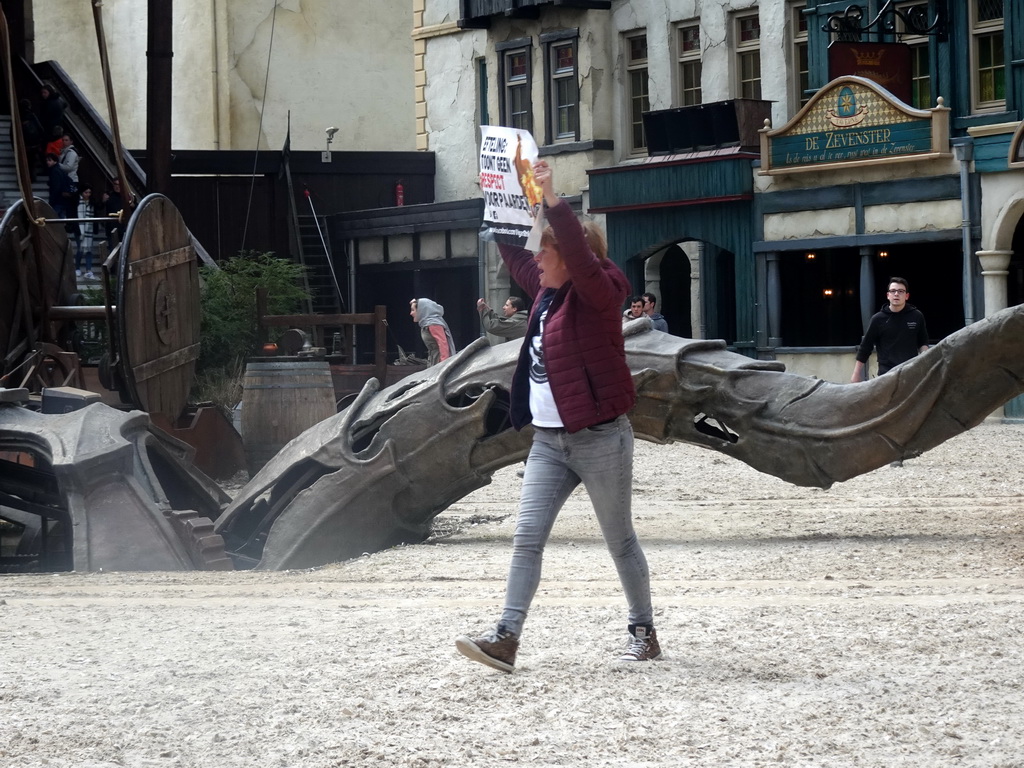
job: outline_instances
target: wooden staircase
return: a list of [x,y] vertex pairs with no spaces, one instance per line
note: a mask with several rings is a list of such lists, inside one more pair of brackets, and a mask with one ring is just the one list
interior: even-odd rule
[[[10,140],[11,132],[11,115],[0,114],[0,208],[5,210],[22,197],[17,179],[14,150]],[[47,177],[37,172],[33,177],[32,187],[34,196],[46,201],[49,197]]]

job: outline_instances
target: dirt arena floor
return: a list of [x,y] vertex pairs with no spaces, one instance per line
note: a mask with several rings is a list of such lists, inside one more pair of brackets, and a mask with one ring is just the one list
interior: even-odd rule
[[508,676],[458,656],[452,638],[491,626],[500,608],[519,484],[513,466],[439,517],[432,540],[308,571],[213,573],[114,573],[0,577],[0,765],[21,768],[187,768],[374,766],[835,766],[1024,767],[1024,426],[987,423],[898,468],[886,467],[826,490],[794,487],[712,452],[691,446],[638,443],[634,503],[637,526],[649,558],[664,661],[624,666],[611,661],[625,640],[624,601],[584,493],[575,494],[554,527],[539,595],[524,631],[517,670]]

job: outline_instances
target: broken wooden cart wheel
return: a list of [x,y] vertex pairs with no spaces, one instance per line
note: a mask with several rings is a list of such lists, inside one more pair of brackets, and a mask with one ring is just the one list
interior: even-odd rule
[[161,414],[174,421],[185,408],[200,348],[200,289],[197,254],[190,234],[178,210],[168,198],[158,193],[144,198],[129,220],[122,243],[117,278],[117,306],[116,319],[120,365],[126,389],[135,406],[152,414]]

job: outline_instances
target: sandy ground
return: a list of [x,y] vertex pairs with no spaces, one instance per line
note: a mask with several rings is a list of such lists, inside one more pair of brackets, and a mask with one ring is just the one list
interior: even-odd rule
[[584,494],[575,494],[554,528],[540,593],[525,629],[517,671],[508,676],[463,659],[452,646],[457,633],[481,631],[496,619],[501,600],[519,482],[511,466],[439,518],[434,540],[310,571],[215,573],[119,573],[0,577],[0,766],[59,768],[293,766],[490,766],[516,763],[557,766],[1024,766],[1024,517],[1024,426],[986,424],[897,469],[887,467],[824,491],[791,486],[717,454],[691,446],[638,444],[634,510],[649,559],[664,661],[622,666],[611,661],[624,641],[624,602]]

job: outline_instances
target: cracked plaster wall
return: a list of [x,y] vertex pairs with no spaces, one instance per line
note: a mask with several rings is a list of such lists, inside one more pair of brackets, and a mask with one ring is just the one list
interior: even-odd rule
[[[534,134],[543,144],[545,101],[541,34],[562,29],[579,29],[580,117],[581,140],[613,139],[615,152],[562,154],[557,158],[559,192],[576,195],[587,188],[587,169],[628,160],[626,103],[623,97],[625,68],[623,34],[640,29],[647,30],[650,109],[665,109],[675,106],[676,75],[675,30],[679,22],[700,19],[703,50],[703,93],[705,102],[733,98],[733,52],[729,44],[730,26],[735,13],[758,9],[762,28],[762,97],[773,102],[773,124],[781,124],[791,112],[786,63],[787,39],[787,8],[785,0],[736,0],[724,3],[706,0],[614,0],[611,11],[579,12],[543,7],[539,21],[492,17],[489,29],[459,31],[427,38],[424,59],[428,148],[438,154],[437,200],[460,199],[476,195],[479,98],[477,59],[485,59],[488,79],[488,111],[491,122],[498,122],[500,97],[498,82],[500,60],[494,45],[527,37],[532,41]],[[458,0],[424,0],[424,27],[450,24],[460,18]]]
[[424,0],[424,9],[423,22],[424,26],[432,26],[448,22],[457,22],[460,17],[459,0]]
[[[645,28],[648,38],[649,99],[652,111],[675,107],[676,73],[675,27],[681,22],[699,20],[702,51],[702,94],[704,103],[734,98],[733,77],[734,53],[731,44],[731,21],[736,13],[757,9],[761,26],[761,69],[763,98],[773,101],[773,123],[779,123],[794,111],[789,105],[786,53],[788,49],[786,0],[737,0],[725,3],[695,0],[628,2],[624,0],[613,5],[613,25],[616,35],[616,80],[621,83],[625,65],[621,37],[626,33]],[[626,117],[622,105],[616,104],[618,118],[624,132]]]
[[[410,4],[403,0],[279,0],[273,21],[274,0],[176,0],[174,6],[172,144],[179,149],[254,149],[259,134],[259,148],[277,150],[283,145],[290,110],[293,149],[320,150],[326,147],[325,127],[339,126],[333,150],[414,150],[413,72]],[[104,0],[103,15],[122,139],[129,148],[145,146],[147,16],[145,0]],[[36,60],[57,60],[103,116],[108,118],[90,3],[34,2]],[[273,45],[268,80],[267,67],[272,25]]]
[[479,173],[478,150],[480,139],[478,112],[478,84],[475,66],[449,66],[454,61],[473,63],[485,52],[486,36],[484,31],[475,30],[428,40],[425,55],[427,107],[426,122],[430,148],[438,158],[435,180],[435,195],[438,200],[455,200],[481,196],[477,180]]
[[[482,58],[486,62],[488,99],[487,110],[490,123],[498,123],[500,113],[498,83],[500,60],[495,50],[495,43],[529,37],[532,41],[534,75],[532,97],[535,108],[534,136],[542,143],[544,134],[544,81],[539,36],[546,32],[578,28],[580,32],[578,66],[580,74],[579,116],[582,140],[613,138],[612,95],[606,74],[610,68],[606,25],[586,25],[585,20],[594,16],[579,13],[547,10],[539,22],[493,18],[490,30],[464,30],[427,39],[424,62],[426,74],[426,122],[429,148],[438,158],[435,192],[438,200],[462,199],[479,196],[478,167],[480,88],[477,61]],[[575,195],[587,188],[587,168],[610,164],[607,156],[596,162],[594,153],[587,152],[559,156],[557,184],[561,193]],[[424,16],[425,25],[446,23],[458,19],[458,5],[450,0],[427,0]]]
[[[462,199],[479,194],[476,184],[478,92],[476,58],[485,57],[488,80],[488,109],[492,123],[498,121],[499,108],[497,43],[527,37],[533,41],[535,135],[542,141],[544,93],[538,35],[559,29],[580,28],[580,120],[582,140],[613,138],[615,153],[576,153],[557,156],[559,192],[578,195],[587,185],[586,169],[631,160],[624,150],[627,141],[624,90],[624,34],[640,29],[648,31],[649,102],[653,110],[675,107],[676,82],[675,29],[680,22],[699,20],[703,53],[702,95],[705,102],[733,99],[734,52],[729,30],[735,13],[757,10],[761,26],[762,98],[772,101],[772,125],[782,126],[799,108],[790,95],[786,56],[790,46],[789,9],[786,0],[614,0],[611,11],[571,12],[545,6],[539,22],[493,17],[488,30],[465,30],[426,39],[425,62],[429,147],[438,157],[437,200]],[[803,173],[784,177],[754,177],[759,192],[798,188],[821,183],[836,184],[915,177],[957,172],[956,163],[948,159],[879,168],[831,169],[826,180]],[[459,18],[458,0],[425,0],[424,24],[428,26],[454,22]]]

